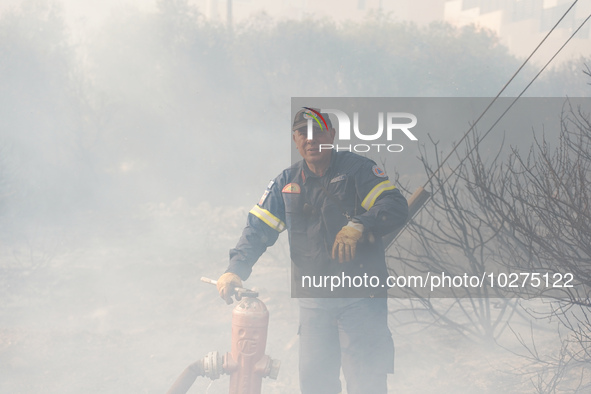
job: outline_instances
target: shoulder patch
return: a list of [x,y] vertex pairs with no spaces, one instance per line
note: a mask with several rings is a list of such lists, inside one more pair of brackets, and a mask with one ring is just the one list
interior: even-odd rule
[[385,172],[376,165],[375,164],[372,168],[373,174],[379,177],[384,178],[387,176]]
[[292,193],[297,194],[301,193],[301,189],[300,186],[296,183],[290,183],[286,185],[282,190],[283,193]]
[[265,201],[267,197],[270,192],[270,191],[268,188],[264,193],[260,199],[258,203],[259,206],[262,206]]
[[267,186],[267,187],[264,193],[260,199],[258,203],[259,206],[262,206],[266,199],[274,183],[275,183],[274,180],[271,180]]

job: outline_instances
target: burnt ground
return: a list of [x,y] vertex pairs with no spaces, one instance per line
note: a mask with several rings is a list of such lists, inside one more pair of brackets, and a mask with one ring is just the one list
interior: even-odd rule
[[[229,351],[231,309],[218,296],[215,288],[200,281],[201,276],[217,277],[225,268],[228,248],[234,245],[240,233],[247,210],[212,207],[206,204],[191,208],[181,200],[169,205],[148,205],[118,219],[102,217],[91,213],[67,224],[26,227],[4,234],[0,246],[2,274],[0,285],[0,393],[164,393],[186,366],[211,351]],[[506,328],[495,343],[472,336],[465,336],[434,322],[410,300],[390,300],[391,317],[390,324],[396,345],[396,374],[389,377],[390,391],[408,393],[532,393],[537,379],[537,366],[514,353],[527,353],[511,330]],[[297,367],[298,351],[297,337],[298,305],[290,296],[286,241],[284,236],[257,264],[253,276],[244,284],[258,289],[270,312],[270,321],[267,354],[283,362],[277,381],[264,379],[263,393],[298,393]],[[529,341],[532,331],[540,355],[554,356],[560,347],[554,323],[530,319],[513,316],[509,325]],[[215,381],[198,378],[190,393],[227,393],[228,376]],[[452,309],[448,316],[461,322],[462,313]],[[564,380],[565,387],[575,387],[577,382]],[[452,301],[440,300],[442,306]]]

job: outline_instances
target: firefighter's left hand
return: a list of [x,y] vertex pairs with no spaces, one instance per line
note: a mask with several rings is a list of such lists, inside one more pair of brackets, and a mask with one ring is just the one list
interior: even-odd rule
[[356,246],[363,234],[363,225],[359,223],[350,222],[342,228],[336,236],[332,251],[332,258],[336,260],[338,258],[339,262],[342,263],[350,261],[355,258]]

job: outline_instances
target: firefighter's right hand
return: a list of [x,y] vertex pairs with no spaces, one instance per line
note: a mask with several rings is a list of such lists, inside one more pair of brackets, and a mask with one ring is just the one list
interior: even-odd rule
[[230,272],[225,272],[217,281],[217,288],[220,295],[226,302],[228,305],[233,303],[232,297],[235,293],[235,287],[242,287],[242,283],[241,278],[237,275]]
[[362,237],[364,229],[364,226],[360,223],[349,222],[346,226],[344,226],[336,236],[332,251],[332,258],[339,261],[341,263],[348,262],[355,258],[356,252],[356,246]]

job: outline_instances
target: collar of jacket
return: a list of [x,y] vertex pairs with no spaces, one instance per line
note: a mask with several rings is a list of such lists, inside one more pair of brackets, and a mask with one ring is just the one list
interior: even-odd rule
[[312,178],[322,178],[326,177],[331,174],[337,160],[338,151],[337,153],[333,148],[331,151],[331,159],[328,167],[324,175],[321,177],[313,173],[309,168],[305,160],[301,160],[302,166],[301,175],[303,184],[305,184],[307,179]]

